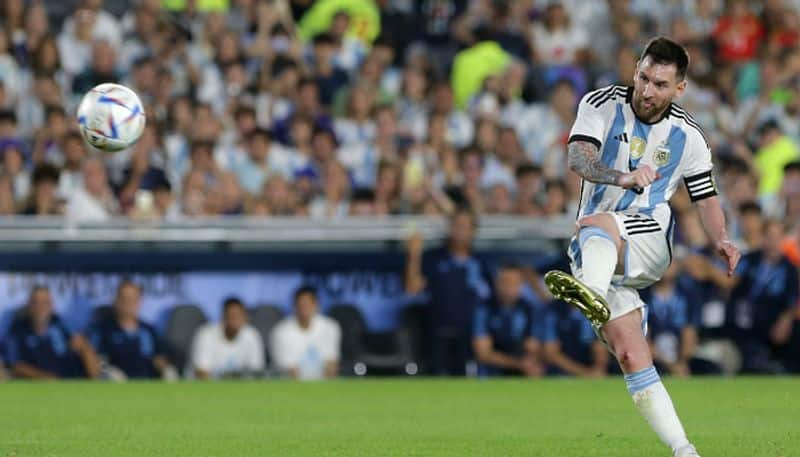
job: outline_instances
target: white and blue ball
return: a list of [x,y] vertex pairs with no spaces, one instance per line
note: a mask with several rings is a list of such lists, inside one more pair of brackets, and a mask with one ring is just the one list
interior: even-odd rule
[[80,131],[86,142],[96,149],[106,152],[115,152],[128,148],[138,140],[142,133],[146,122],[145,114],[141,101],[134,91],[122,85],[111,83],[104,83],[93,88],[84,96],[78,108],[77,115]]

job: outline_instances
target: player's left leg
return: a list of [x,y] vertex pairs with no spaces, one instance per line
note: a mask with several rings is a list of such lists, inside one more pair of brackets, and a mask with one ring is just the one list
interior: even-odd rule
[[697,452],[687,439],[684,429],[678,417],[670,397],[663,384],[653,364],[651,353],[642,328],[642,309],[636,309],[606,323],[601,330],[610,349],[617,359],[623,372],[627,387],[637,408],[660,438],[673,452],[677,456],[698,456]]

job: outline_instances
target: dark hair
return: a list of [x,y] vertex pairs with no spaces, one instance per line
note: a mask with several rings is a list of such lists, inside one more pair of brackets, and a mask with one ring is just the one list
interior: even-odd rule
[[65,109],[61,106],[57,105],[47,105],[45,108],[45,119],[47,119],[51,116],[54,115],[58,115],[65,116],[66,118],[66,113]]
[[519,262],[515,260],[509,259],[503,261],[499,266],[497,272],[508,270],[522,271],[523,265]]
[[313,297],[316,302],[317,298],[317,293],[315,288],[311,286],[305,285],[307,286],[302,286],[297,289],[296,290],[293,295],[293,302],[296,304],[299,298],[303,295],[309,294]]
[[131,287],[135,288],[141,295],[141,287],[137,283],[130,279],[123,279],[119,284],[117,288],[117,296],[118,298],[124,288]]
[[268,142],[272,142],[272,135],[269,130],[260,127],[253,130],[248,136],[248,141],[252,141],[258,137],[260,137]]
[[375,194],[372,188],[358,188],[353,191],[351,198],[351,202],[363,202],[370,203],[374,202],[375,198]]
[[684,47],[676,42],[664,37],[658,37],[649,41],[640,57],[641,62],[645,57],[650,56],[653,62],[657,64],[668,65],[673,63],[676,67],[676,73],[678,80],[684,80],[689,63],[689,57],[688,53]]
[[762,214],[762,210],[760,205],[754,201],[748,201],[740,204],[739,209],[740,215],[744,215],[750,213],[754,213],[760,215]]
[[4,110],[0,110],[0,122],[10,122],[16,124],[17,122],[17,117],[14,111],[5,109]]
[[793,172],[800,172],[800,161],[794,161],[787,163],[784,167],[784,173]]
[[542,168],[539,166],[529,162],[521,163],[517,168],[515,172],[515,178],[519,179],[524,176],[529,174],[533,174],[542,175]]
[[223,314],[233,307],[239,307],[245,311],[245,306],[243,302],[237,297],[229,297],[224,300],[223,305]]
[[36,167],[33,171],[31,179],[33,184],[36,185],[45,182],[58,183],[60,175],[60,170],[56,167],[52,165],[48,164],[43,164]]
[[456,219],[460,216],[465,215],[470,218],[471,225],[475,229],[477,229],[479,225],[479,218],[477,214],[471,209],[467,206],[460,206],[455,209],[450,218],[450,225],[452,226]]

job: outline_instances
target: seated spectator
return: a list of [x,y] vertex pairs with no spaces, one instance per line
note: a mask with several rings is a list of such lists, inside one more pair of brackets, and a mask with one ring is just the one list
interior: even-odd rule
[[645,296],[645,302],[648,303],[647,312],[648,337],[657,369],[663,373],[669,373],[674,376],[687,376],[691,374],[721,374],[721,369],[712,362],[696,357],[698,342],[697,328],[700,324],[700,307],[690,304],[691,296],[681,289],[678,283],[678,278],[682,268],[682,260],[676,258],[658,283],[655,284]]
[[740,262],[733,281],[734,285],[726,314],[729,331],[742,353],[742,368],[744,372],[759,373],[780,371],[781,367],[771,363],[773,347],[781,347],[789,341],[798,297],[798,271],[782,253],[782,244],[785,233],[782,222],[772,220],[766,223],[763,247],[744,256]]
[[544,347],[545,359],[549,365],[547,374],[569,375],[583,377],[602,377],[606,375],[608,362],[608,352],[601,342],[596,339],[592,326],[586,318],[576,308],[561,301],[554,301],[548,307],[542,324],[539,328],[539,335]]
[[177,372],[165,355],[164,347],[153,326],[139,319],[141,291],[138,285],[130,281],[124,281],[118,286],[113,318],[96,323],[89,333],[91,341],[97,352],[108,363],[122,371],[127,379],[152,378],[161,377],[166,380],[177,380]]
[[35,286],[31,291],[24,317],[13,324],[6,339],[6,350],[5,359],[15,377],[33,379],[79,378],[97,378],[100,373],[100,363],[96,353],[84,336],[70,332],[54,312],[50,290],[45,286]]
[[541,345],[534,333],[535,320],[543,317],[527,302],[521,296],[524,279],[522,271],[519,266],[510,264],[502,267],[498,273],[495,282],[496,291],[490,301],[477,307],[475,313],[472,345],[477,360],[481,365],[478,371],[484,375],[507,375],[522,374],[529,377],[542,375],[544,371],[541,359]]
[[248,324],[248,318],[247,311],[243,303],[237,298],[227,298],[223,304],[223,322],[207,324],[197,330],[193,339],[189,371],[193,371],[195,377],[199,379],[209,379],[250,377],[258,374],[265,369],[265,361],[263,341],[257,330]]
[[316,293],[311,287],[301,287],[294,294],[295,315],[287,317],[276,325],[270,336],[270,348],[272,360],[279,371],[295,379],[313,379],[332,378],[337,375],[340,350],[341,330],[337,322],[325,316],[318,314],[318,303]]

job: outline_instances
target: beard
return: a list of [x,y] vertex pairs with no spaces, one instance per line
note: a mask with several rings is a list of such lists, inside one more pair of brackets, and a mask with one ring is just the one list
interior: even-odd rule
[[656,116],[660,115],[670,104],[670,100],[666,100],[660,103],[652,99],[646,102],[643,98],[634,96],[633,103],[636,114],[641,118],[648,121],[654,121]]

